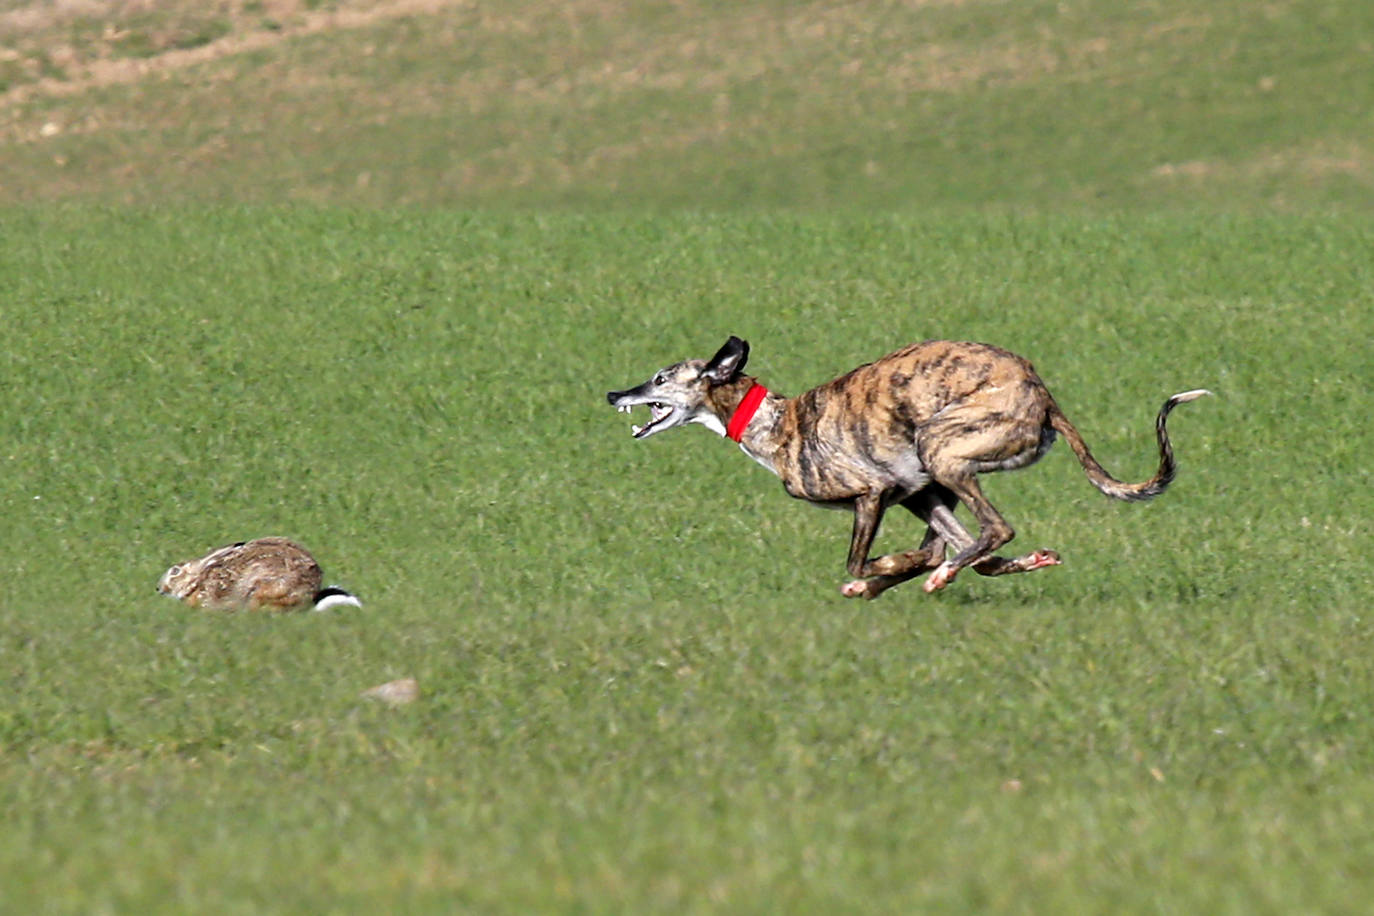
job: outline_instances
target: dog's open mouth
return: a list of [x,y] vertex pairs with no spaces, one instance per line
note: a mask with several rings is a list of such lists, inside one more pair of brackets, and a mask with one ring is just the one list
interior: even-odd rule
[[[649,422],[642,426],[632,425],[632,435],[637,439],[647,437],[673,416],[674,411],[671,406],[658,402],[649,402],[648,406],[651,414]],[[632,409],[632,405],[622,405],[617,408],[618,412],[629,413]]]

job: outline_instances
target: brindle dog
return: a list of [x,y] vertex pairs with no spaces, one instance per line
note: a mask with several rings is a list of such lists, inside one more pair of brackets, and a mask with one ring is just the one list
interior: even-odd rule
[[[1155,421],[1160,462],[1155,476],[1141,483],[1122,483],[1101,467],[1027,360],[988,344],[936,340],[913,344],[792,399],[768,391],[743,372],[750,347],[734,336],[709,360],[689,360],[666,367],[635,389],[608,392],[609,404],[626,413],[635,405],[649,405],[649,423],[631,428],[638,439],[687,423],[699,423],[738,442],[746,453],[779,476],[788,494],[821,505],[854,510],[854,525],[847,566],[854,579],[841,587],[844,596],[870,598],[929,569],[926,592],[942,589],[966,566],[986,576],[1025,572],[1061,563],[1056,552],[1042,549],[1014,559],[994,555],[1013,538],[1015,532],[981,492],[977,474],[1026,467],[1042,457],[1059,434],[1068,441],[1093,486],[1116,500],[1143,501],[1161,494],[1174,479],[1176,468],[1165,420],[1175,406],[1211,393],[1200,388],[1174,395],[1164,403]],[[870,558],[869,553],[885,510],[896,504],[908,509],[929,525],[918,549]],[[980,529],[975,539],[951,512],[957,500],[965,503]]]

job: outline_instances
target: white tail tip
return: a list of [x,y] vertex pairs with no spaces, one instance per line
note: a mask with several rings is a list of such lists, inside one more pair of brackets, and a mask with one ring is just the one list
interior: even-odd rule
[[1194,389],[1192,390],[1183,392],[1174,395],[1170,400],[1176,403],[1182,403],[1192,401],[1205,396],[1209,396],[1214,393],[1207,389]]

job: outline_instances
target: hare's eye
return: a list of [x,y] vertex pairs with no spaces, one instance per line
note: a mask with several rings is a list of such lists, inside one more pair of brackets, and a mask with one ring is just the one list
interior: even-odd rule
[[181,570],[181,565],[173,565],[168,571],[168,576],[175,576],[180,574]]

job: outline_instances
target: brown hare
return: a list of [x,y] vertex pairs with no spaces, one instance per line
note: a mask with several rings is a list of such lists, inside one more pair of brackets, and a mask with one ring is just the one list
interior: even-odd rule
[[216,610],[289,611],[310,608],[319,611],[344,605],[362,607],[358,597],[338,587],[321,588],[322,576],[321,568],[308,551],[291,540],[280,537],[266,537],[221,547],[200,558],[172,566],[161,578],[157,587],[159,593],[179,599],[190,606]]

